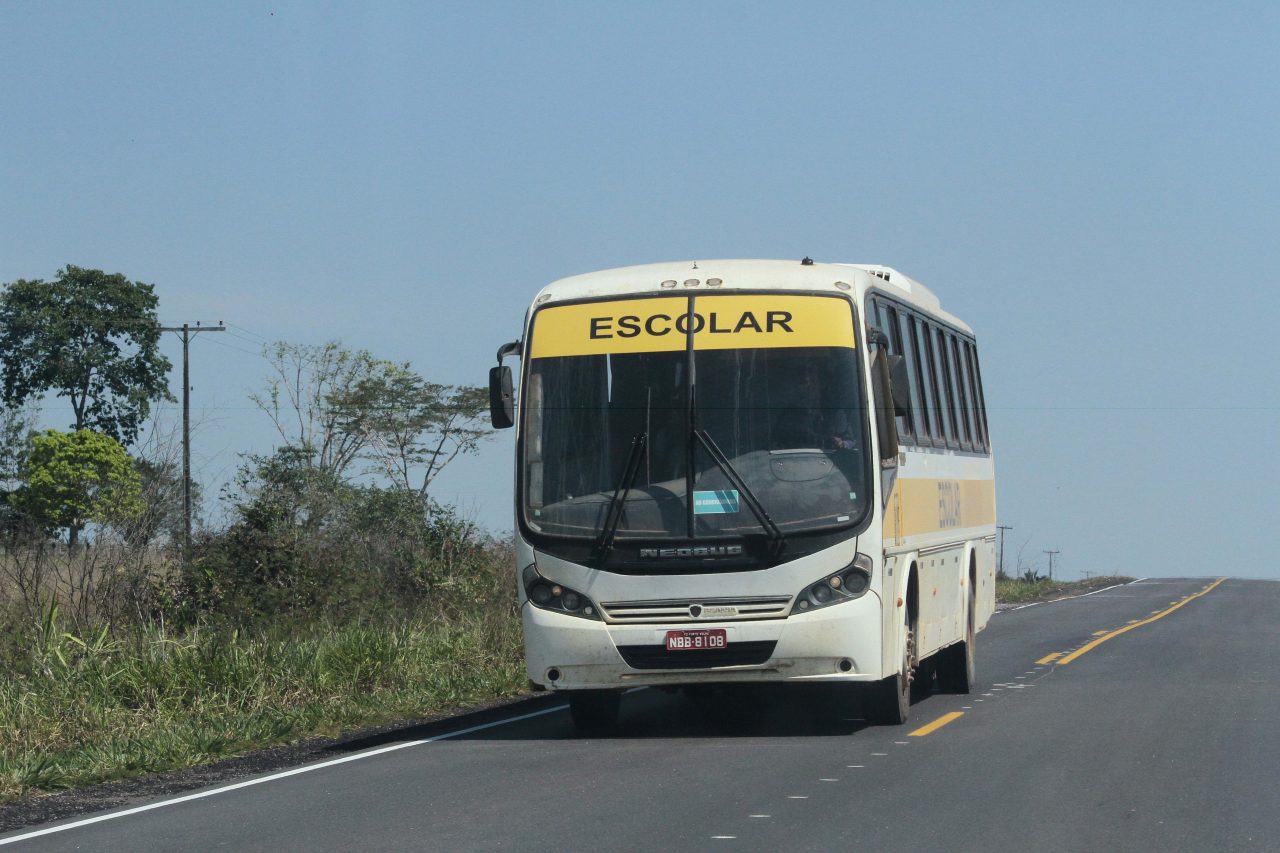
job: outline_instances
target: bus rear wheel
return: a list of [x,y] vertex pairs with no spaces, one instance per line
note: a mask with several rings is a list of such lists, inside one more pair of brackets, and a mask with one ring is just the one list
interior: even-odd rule
[[941,653],[937,671],[939,686],[943,692],[958,694],[970,694],[976,682],[975,639],[974,621],[975,615],[975,594],[971,583],[968,605],[966,633],[964,641],[947,648]]
[[574,725],[580,731],[586,733],[599,733],[614,728],[619,714],[621,693],[616,690],[602,689],[604,690],[576,690],[569,693],[569,708]]

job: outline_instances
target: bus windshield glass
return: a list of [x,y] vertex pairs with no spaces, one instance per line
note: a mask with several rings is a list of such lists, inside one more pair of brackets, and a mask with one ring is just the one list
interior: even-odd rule
[[586,303],[541,309],[533,324],[523,409],[522,505],[525,522],[534,533],[586,539],[601,538],[614,505],[616,541],[675,540],[831,530],[856,523],[870,506],[867,424],[850,308],[846,301],[822,296],[716,294]]

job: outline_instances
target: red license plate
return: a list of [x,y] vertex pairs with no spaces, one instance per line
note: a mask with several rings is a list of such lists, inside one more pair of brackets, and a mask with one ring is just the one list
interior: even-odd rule
[[722,629],[713,629],[671,630],[665,634],[665,650],[672,651],[716,650],[727,648],[727,630]]

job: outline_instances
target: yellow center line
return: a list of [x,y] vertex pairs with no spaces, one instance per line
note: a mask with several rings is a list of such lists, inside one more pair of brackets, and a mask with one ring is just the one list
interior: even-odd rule
[[1056,659],[1062,656],[1063,652],[1054,652],[1034,662],[1038,665],[1042,665],[1051,663]]
[[1162,611],[1154,611],[1152,616],[1129,624],[1121,628],[1106,633],[1056,661],[1056,665],[1067,665],[1106,641],[1112,638],[1138,627],[1146,625],[1158,620],[1182,607],[1187,603],[1208,593],[1226,580],[1224,576],[1205,587],[1199,592],[1189,595]]
[[909,733],[909,736],[916,737],[921,737],[926,736],[959,718],[963,716],[965,712],[959,711],[954,711],[943,715],[935,720]]

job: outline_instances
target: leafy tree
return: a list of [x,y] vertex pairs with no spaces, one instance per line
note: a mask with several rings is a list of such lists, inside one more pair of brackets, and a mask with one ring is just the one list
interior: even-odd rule
[[50,429],[32,438],[29,452],[20,472],[23,485],[11,497],[12,503],[32,521],[47,529],[68,528],[74,545],[79,530],[87,523],[119,525],[136,518],[143,510],[139,477],[132,460],[119,442],[108,436],[88,430],[80,430],[70,433]]
[[93,429],[126,445],[133,444],[154,400],[171,399],[166,381],[170,363],[158,350],[160,333],[156,315],[157,299],[150,284],[129,281],[124,275],[66,265],[54,281],[20,280],[8,284],[0,298],[0,355],[4,402],[15,407],[50,392],[70,400],[74,416],[74,430]]
[[451,386],[428,382],[405,366],[385,363],[382,370],[344,395],[333,395],[331,402],[341,411],[348,412],[359,421],[369,437],[368,456],[396,487],[426,497],[431,484],[438,474],[459,455],[474,452],[480,440],[490,433],[485,417],[488,411],[487,389],[471,386]]
[[264,393],[251,398],[271,417],[287,446],[303,453],[311,466],[343,482],[363,473],[384,474],[396,487],[425,497],[434,478],[459,455],[472,452],[490,431],[486,425],[487,391],[479,387],[433,384],[412,370],[410,364],[378,359],[365,350],[350,351],[334,341],[318,346],[278,343],[264,350],[275,372]]

